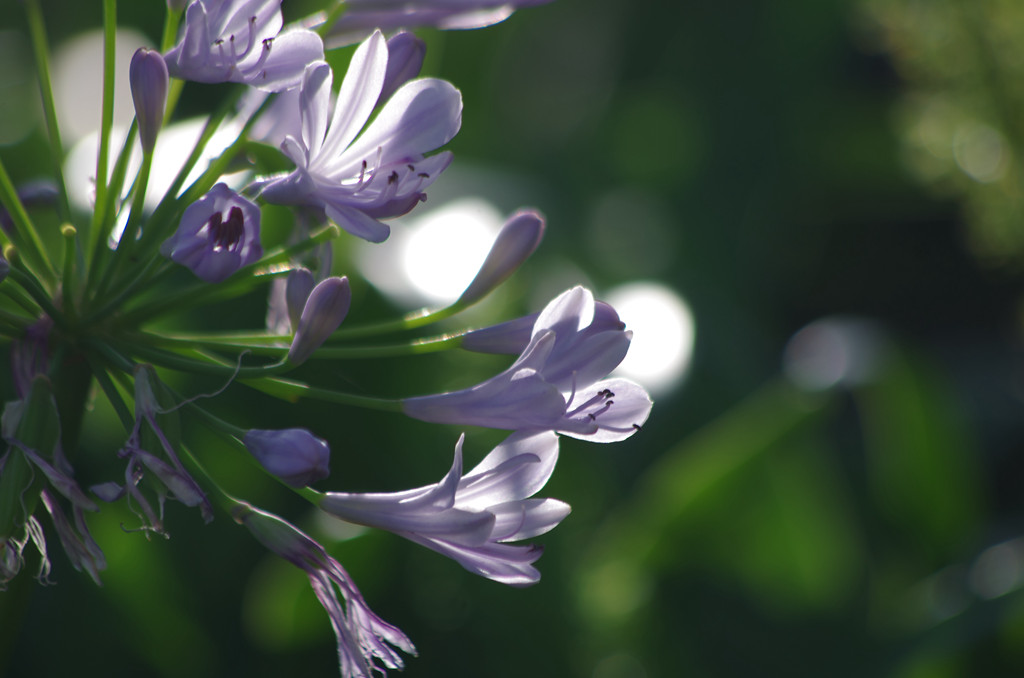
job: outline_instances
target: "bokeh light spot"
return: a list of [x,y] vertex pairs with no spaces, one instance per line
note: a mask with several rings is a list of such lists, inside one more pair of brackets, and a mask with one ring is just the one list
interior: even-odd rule
[[503,222],[502,214],[490,203],[476,196],[449,202],[430,210],[419,209],[414,217],[392,223],[391,237],[382,244],[367,243],[359,245],[356,262],[361,271],[370,282],[396,303],[410,308],[428,304],[446,304],[455,301],[472,280],[486,256]]
[[634,332],[629,352],[625,359],[615,371],[615,375],[630,378],[643,385],[653,394],[666,393],[676,386],[686,374],[691,361],[695,337],[695,322],[691,311],[681,296],[666,286],[650,282],[639,282],[620,286],[610,291],[605,298],[616,310],[628,329]]
[[[70,143],[100,128],[102,113],[103,73],[103,32],[97,30],[81,34],[60,47],[53,59],[52,75],[58,120],[64,143]],[[114,125],[128,127],[134,116],[128,76],[130,59],[138,47],[151,45],[147,37],[135,31],[119,28],[116,35],[115,52],[115,91],[113,117]]]
[[1009,157],[1006,141],[1000,132],[986,125],[980,124],[972,124],[959,127],[953,139],[954,157],[959,168],[976,181],[983,183],[995,182],[1004,175],[1008,165]]

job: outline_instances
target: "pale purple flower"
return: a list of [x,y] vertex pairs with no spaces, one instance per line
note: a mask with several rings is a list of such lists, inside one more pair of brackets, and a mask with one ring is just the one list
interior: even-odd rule
[[164,55],[170,76],[205,83],[240,82],[269,91],[282,91],[298,85],[307,64],[323,59],[323,43],[317,34],[306,29],[296,28],[282,32],[281,0],[195,0],[188,6],[179,42]]
[[253,429],[248,431],[243,439],[245,446],[266,470],[292,487],[304,487],[329,476],[329,466],[330,450],[326,441],[301,428],[278,430]]
[[261,259],[262,251],[260,240],[260,210],[258,206],[223,183],[218,183],[208,193],[186,208],[177,231],[161,245],[160,253],[189,268],[203,281],[214,283],[223,281],[240,268]]
[[470,571],[496,581],[515,586],[526,586],[537,582],[541,575],[532,564],[541,556],[542,547],[534,545],[517,545],[509,543],[535,537],[552,529],[571,511],[568,505],[553,498],[530,498],[545,485],[554,469],[558,455],[558,439],[553,432],[514,433],[493,450],[469,473],[462,475],[463,434],[456,445],[453,464],[447,475],[437,484],[397,493],[325,493],[320,508],[346,521],[391,531],[453,559]]
[[338,327],[344,319],[350,307],[351,297],[350,286],[347,277],[329,277],[315,286],[306,300],[299,319],[296,325],[292,344],[287,357],[289,363],[300,364],[308,359]]
[[417,650],[401,630],[383,621],[369,607],[344,568],[315,541],[292,525],[278,517],[241,502],[233,511],[235,520],[247,527],[257,540],[267,548],[305,572],[319,601],[328,614],[337,639],[337,648],[342,678],[371,678],[376,674],[385,675],[385,669],[403,669],[404,661],[395,648],[414,655]]
[[624,378],[603,378],[620,363],[628,350],[631,334],[604,314],[598,314],[592,294],[581,286],[564,293],[548,304],[535,321],[529,343],[512,366],[489,380],[465,390],[407,399],[402,404],[406,415],[428,422],[483,426],[511,430],[552,430],[593,442],[615,442],[629,437],[643,425],[653,404],[642,387]]
[[168,70],[165,61],[159,52],[142,47],[135,52],[130,63],[129,78],[138,127],[140,142],[144,151],[149,153],[153,151],[158,133],[162,127],[169,84]]
[[376,31],[355,51],[331,114],[332,72],[324,62],[308,65],[303,78],[299,100],[301,139],[289,134],[280,147],[296,166],[294,172],[258,180],[262,197],[271,203],[305,206],[322,210],[328,218],[350,233],[375,243],[387,239],[391,229],[378,220],[403,215],[425,198],[424,191],[451,162],[451,152],[442,152],[426,158],[424,154],[449,142],[461,125],[461,95],[448,81],[426,78],[406,82],[381,108],[372,122],[366,124],[377,103],[385,81],[389,51],[381,33]]
[[[514,355],[522,353],[530,343],[536,321],[541,313],[537,312],[492,326],[469,331],[462,338],[461,348],[475,352],[493,354],[509,354]],[[608,303],[597,300],[594,306],[594,318],[587,330],[592,333],[600,331],[623,331],[625,327],[614,308]]]
[[354,43],[376,28],[386,31],[402,28],[434,27],[444,29],[472,29],[484,27],[503,21],[511,15],[515,9],[544,4],[552,0],[347,0],[347,9],[329,31],[327,40],[331,47]]
[[476,302],[496,288],[517,270],[536,249],[543,237],[545,225],[542,215],[532,210],[519,210],[505,222],[480,269],[460,297],[457,303],[469,305]]

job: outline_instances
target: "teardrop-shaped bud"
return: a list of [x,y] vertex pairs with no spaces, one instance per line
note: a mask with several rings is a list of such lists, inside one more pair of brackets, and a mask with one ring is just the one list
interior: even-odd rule
[[520,210],[511,216],[503,226],[479,271],[457,302],[461,305],[468,305],[480,300],[503,282],[535,251],[543,236],[545,225],[543,218],[538,212],[531,210]]
[[129,80],[136,113],[140,142],[145,153],[152,153],[157,137],[162,125],[168,93],[169,79],[168,70],[163,57],[159,52],[144,47],[138,49],[133,56],[129,68]]
[[243,441],[247,448],[266,470],[292,487],[305,487],[328,476],[330,452],[328,444],[305,429],[298,428],[279,430],[252,429],[244,436]]
[[306,361],[339,326],[347,314],[351,300],[351,291],[347,277],[330,277],[318,284],[311,292],[305,304],[296,328],[292,344],[287,357],[288,362],[296,365]]

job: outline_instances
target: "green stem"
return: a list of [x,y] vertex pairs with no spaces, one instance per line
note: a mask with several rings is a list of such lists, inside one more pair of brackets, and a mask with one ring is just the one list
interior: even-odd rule
[[[0,201],[8,212],[14,224],[13,243],[28,260],[28,263],[36,275],[41,277],[51,284],[55,282],[56,278],[52,264],[46,255],[46,251],[9,175],[6,170],[2,161],[0,161]],[[5,232],[0,228],[0,242],[8,244]]]
[[50,144],[51,154],[59,193],[58,210],[62,221],[71,222],[71,215],[63,172],[63,147],[60,135],[49,69],[49,48],[47,42],[45,24],[38,0],[25,0],[25,5],[37,66],[37,71]]
[[108,193],[108,200],[98,228],[91,234],[90,253],[90,263],[83,295],[87,298],[99,281],[99,277],[105,269],[104,263],[110,254],[110,249],[106,243],[114,224],[115,209],[121,194],[131,152],[137,131],[137,124],[133,121],[120,152],[113,171]]
[[[110,137],[113,125],[116,31],[116,0],[104,0],[104,52],[102,113],[95,183],[96,187],[96,197],[91,226],[92,231],[100,230],[102,216],[106,210],[106,204],[109,197],[107,187]],[[86,241],[90,242],[91,238],[86,235]]]
[[102,298],[106,296],[108,288],[116,279],[121,268],[129,262],[138,239],[136,235],[143,215],[145,198],[154,154],[150,151],[143,154],[143,160],[132,191],[132,203],[128,221],[113,253],[113,258],[108,263],[96,291],[96,298]]
[[197,357],[193,358],[140,343],[153,336],[142,334],[136,337],[127,352],[141,357],[155,364],[181,371],[193,373],[232,377],[233,376],[255,378],[280,374],[290,370],[294,367],[283,362],[263,366],[247,367],[236,366],[215,356],[195,350],[188,352]]
[[241,383],[280,399],[295,403],[300,399],[305,398],[370,409],[401,413],[402,409],[401,401],[395,400],[375,398],[340,392],[310,386],[301,382],[273,377],[261,379],[239,379]]
[[159,301],[147,300],[141,305],[128,309],[120,321],[127,326],[137,326],[146,321],[172,310],[183,310],[200,303],[213,303],[222,298],[236,298],[247,292],[252,288],[272,278],[287,274],[288,270],[254,273],[251,277],[244,277],[237,280],[230,280],[217,284],[202,283],[188,288],[177,293],[162,296]]
[[343,2],[337,2],[332,10],[328,13],[324,23],[319,26],[316,31],[320,36],[320,37],[325,39],[331,28],[344,13],[348,7],[347,3]]
[[425,308],[408,314],[401,319],[343,329],[332,335],[332,340],[345,340],[353,338],[405,331],[426,326],[448,318],[460,312],[470,305],[457,302],[450,306],[432,311]]
[[38,318],[39,314],[41,313],[42,309],[18,289],[10,285],[3,285],[0,289],[0,291],[10,298],[18,305],[34,318]]
[[73,317],[75,312],[75,305],[74,301],[75,289],[74,264],[76,259],[77,243],[76,230],[71,224],[66,224],[60,228],[64,242],[64,257],[62,281],[62,302],[64,311],[69,317]]
[[[321,347],[309,359],[366,359],[418,355],[460,348],[463,334],[453,334],[415,340],[411,342],[388,345],[348,347]],[[249,343],[232,340],[226,340],[215,335],[162,335],[146,334],[147,338],[154,344],[169,346],[183,346],[188,347],[203,346],[215,349],[248,350],[258,355],[286,356],[291,341],[291,336],[273,336],[274,341],[283,342],[289,345],[273,345],[260,341]]]
[[9,273],[10,280],[15,282],[25,290],[40,307],[56,324],[64,329],[68,327],[65,317],[53,304],[49,296],[38,281],[27,272],[12,266]]
[[134,428],[134,419],[124,400],[118,391],[116,386],[111,379],[105,367],[99,364],[94,357],[89,356],[89,364],[94,376],[122,423],[127,433]]

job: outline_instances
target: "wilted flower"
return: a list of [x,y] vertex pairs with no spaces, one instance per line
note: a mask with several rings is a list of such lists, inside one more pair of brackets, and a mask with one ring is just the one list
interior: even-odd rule
[[553,430],[593,442],[614,442],[630,437],[646,420],[653,403],[644,389],[631,381],[619,378],[603,379],[626,356],[632,333],[622,330],[621,322],[609,328],[607,317],[596,314],[593,295],[581,286],[562,294],[547,305],[535,322],[529,344],[511,367],[487,381],[465,390],[403,400],[403,409],[407,415],[424,421],[517,430]]
[[218,183],[209,192],[186,209],[176,233],[161,245],[161,254],[189,268],[204,281],[214,283],[223,281],[240,268],[256,261],[263,255],[260,240],[260,211],[258,206],[223,183]]
[[140,142],[144,151],[150,153],[154,150],[157,136],[163,123],[169,83],[168,70],[165,62],[160,53],[143,47],[138,49],[133,55],[129,69],[129,78],[138,127]]
[[164,55],[170,75],[183,79],[206,83],[239,82],[270,91],[281,91],[297,85],[307,64],[323,58],[323,44],[317,33],[304,29],[289,30],[279,34],[282,26],[281,0],[194,0],[186,10],[184,27],[179,42]]
[[344,568],[310,537],[283,519],[240,502],[233,511],[235,520],[249,529],[256,539],[267,548],[305,572],[319,601],[328,613],[336,635],[340,667],[343,678],[371,678],[376,674],[385,674],[385,668],[402,669],[405,663],[394,647],[414,656],[416,651],[411,641],[397,628],[381,620],[369,607]]
[[545,533],[557,525],[570,511],[570,506],[558,500],[529,498],[544,486],[554,469],[558,455],[558,437],[552,432],[514,433],[493,450],[469,473],[462,475],[462,450],[464,435],[457,442],[452,468],[438,484],[402,492],[366,494],[328,492],[321,501],[320,507],[329,513],[350,522],[391,531],[454,559],[470,571],[499,582],[519,586],[536,583],[541,575],[531,564],[541,556],[542,547],[509,544]]
[[329,473],[330,450],[328,444],[305,429],[293,428],[280,430],[253,429],[247,432],[243,439],[245,446],[267,471],[276,476],[289,485],[295,487],[304,487],[327,477]]
[[281,148],[297,167],[292,173],[260,180],[261,196],[269,202],[287,205],[302,205],[323,210],[327,217],[349,233],[373,242],[385,241],[391,230],[378,220],[404,214],[426,197],[423,192],[451,162],[451,152],[441,152],[425,159],[423,154],[449,142],[461,125],[461,95],[449,82],[428,78],[407,82],[386,102],[372,122],[363,130],[376,105],[384,84],[389,52],[383,36],[377,31],[356,50],[341,86],[329,125],[332,73],[326,62],[311,64],[305,71],[299,101],[302,133],[300,138],[288,135]]

